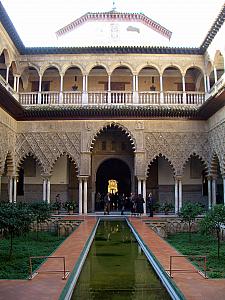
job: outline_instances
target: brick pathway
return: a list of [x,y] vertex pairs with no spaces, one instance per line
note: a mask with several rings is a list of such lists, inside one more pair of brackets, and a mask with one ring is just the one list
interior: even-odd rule
[[[205,279],[197,273],[173,273],[173,279],[178,287],[183,293],[187,300],[225,300],[225,279],[217,280],[209,279]],[[129,219],[145,243],[153,253],[159,261],[163,267],[167,270],[169,269],[169,255],[179,255],[179,253],[165,241],[161,238],[140,219],[136,218],[129,218]],[[194,266],[184,258],[179,258],[176,265],[176,269],[190,269],[194,270]]]
[[[0,299],[5,300],[26,300],[30,299],[35,300],[54,300],[58,299],[67,281],[68,280],[62,280],[62,274],[58,273],[48,274],[38,274],[33,280],[0,280]],[[73,271],[72,270],[88,238],[96,222],[96,218],[90,217],[85,219],[80,225],[65,241],[53,254],[55,256],[66,256],[66,266],[67,270]],[[40,270],[51,269],[55,269],[62,270],[62,261],[49,259],[51,260],[45,262],[41,267]],[[70,216],[66,219],[70,219],[74,218],[76,220],[79,218]]]

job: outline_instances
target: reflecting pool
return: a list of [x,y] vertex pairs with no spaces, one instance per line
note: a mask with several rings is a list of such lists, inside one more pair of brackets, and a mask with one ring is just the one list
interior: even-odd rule
[[95,238],[75,288],[71,299],[82,300],[87,300],[91,299],[98,300],[126,300],[130,299],[139,300],[164,300],[171,299],[166,290],[162,285],[156,274],[150,265],[144,254],[141,250],[136,240],[129,227],[125,221],[113,221],[100,221]]

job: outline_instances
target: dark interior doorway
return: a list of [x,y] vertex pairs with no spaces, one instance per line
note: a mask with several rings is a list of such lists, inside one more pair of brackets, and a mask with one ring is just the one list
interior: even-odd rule
[[96,193],[100,192],[99,193],[103,196],[104,194],[105,196],[108,191],[108,180],[113,179],[117,181],[118,183],[118,193],[119,195],[124,194],[129,197],[131,190],[131,173],[129,168],[127,164],[121,160],[119,159],[108,159],[101,164],[97,171],[96,178]]

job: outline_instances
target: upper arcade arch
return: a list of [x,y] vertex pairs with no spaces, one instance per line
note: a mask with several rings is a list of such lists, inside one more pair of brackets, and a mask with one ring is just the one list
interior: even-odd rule
[[185,76],[185,91],[199,91],[204,92],[204,76],[202,71],[201,68],[197,67],[193,66],[195,67],[188,67],[190,68],[186,69]]
[[108,76],[110,73],[109,67],[105,64],[101,62],[102,63],[95,63],[88,65],[85,69],[85,73],[89,76],[92,70],[95,69],[99,69],[103,70],[104,69]]
[[155,69],[157,72],[159,76],[161,73],[160,67],[158,65],[151,63],[152,64],[148,64],[144,63],[146,64],[142,64],[137,67],[137,73],[139,77],[140,72],[144,69],[148,68]]
[[117,69],[121,68],[125,68],[130,69],[128,70],[132,73],[130,74],[133,75],[136,73],[132,66],[128,63],[124,62],[119,62],[111,66],[110,71],[111,76],[113,72]]

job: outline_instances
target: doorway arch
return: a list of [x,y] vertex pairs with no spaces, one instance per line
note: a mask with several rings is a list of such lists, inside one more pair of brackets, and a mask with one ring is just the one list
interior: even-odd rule
[[[107,194],[108,190],[108,181],[113,179],[117,181],[118,193],[120,195],[125,194],[125,196],[129,196],[131,192],[131,171],[127,163],[120,159],[116,158],[110,158],[102,162],[98,168],[96,174],[96,194],[99,193],[101,194],[101,203],[103,200],[105,195]],[[102,210],[103,208],[103,203],[100,205],[95,205],[96,209]]]

